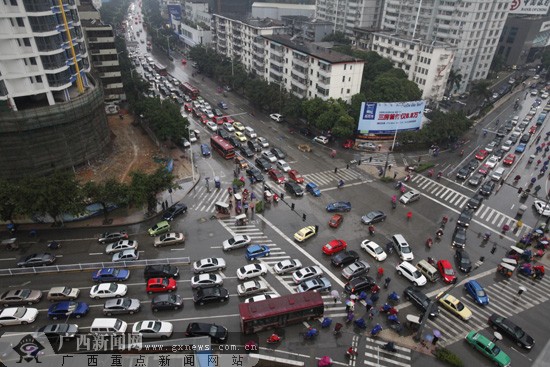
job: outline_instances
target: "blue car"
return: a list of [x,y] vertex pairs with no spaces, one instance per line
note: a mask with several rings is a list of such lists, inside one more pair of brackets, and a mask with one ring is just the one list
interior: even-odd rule
[[130,271],[126,269],[110,268],[102,268],[92,274],[92,280],[95,282],[113,282],[124,281],[128,279],[130,274]]
[[474,301],[480,305],[484,306],[489,304],[489,297],[486,293],[481,285],[475,280],[471,280],[466,283],[465,283],[464,287],[467,292],[474,300]]
[[518,153],[523,153],[525,151],[526,145],[525,143],[521,143],[516,147],[515,152]]
[[66,319],[70,317],[79,318],[85,316],[89,311],[89,307],[86,303],[82,302],[66,301],[55,303],[49,307],[48,312],[48,317],[53,320],[62,319]]
[[248,261],[249,260],[254,260],[260,257],[268,257],[270,254],[270,248],[265,245],[261,245],[255,244],[247,247],[246,253],[245,255]]
[[327,212],[347,212],[351,211],[351,202],[338,201],[338,202],[329,203],[326,208]]
[[316,184],[312,182],[310,182],[306,184],[306,192],[308,192],[312,195],[316,197],[317,197],[321,196],[321,192]]
[[210,148],[205,144],[201,144],[200,146],[201,152],[204,157],[209,157],[211,154]]

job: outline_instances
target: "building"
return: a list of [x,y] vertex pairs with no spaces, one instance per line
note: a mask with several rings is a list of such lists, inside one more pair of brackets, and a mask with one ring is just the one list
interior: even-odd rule
[[317,19],[331,22],[334,26],[334,31],[342,32],[352,37],[353,32],[353,28],[359,28],[380,29],[384,7],[384,0],[316,0],[316,12],[315,16]]
[[175,33],[179,36],[179,40],[188,47],[192,47],[200,44],[209,45],[212,41],[211,19],[213,15],[208,11],[210,10],[208,2],[199,0],[195,1],[186,1],[183,5],[179,4],[173,4],[167,5],[168,11],[170,15],[170,24]]
[[486,78],[494,56],[496,52],[499,39],[507,17],[510,5],[510,0],[463,0],[459,1],[437,0],[386,0],[382,26],[383,30],[398,34],[402,37],[418,39],[427,44],[434,41],[448,44],[456,48],[453,69],[462,76],[462,84],[457,92],[463,92],[472,81]]
[[300,16],[310,18],[315,15],[315,5],[297,4],[276,3],[268,2],[254,2],[252,5],[252,9],[251,18],[270,18],[280,20],[282,16]]
[[443,99],[447,83],[448,77],[452,67],[454,59],[454,47],[435,41],[428,44],[423,43],[419,40],[408,39],[399,37],[388,33],[377,32],[372,34],[372,44],[371,49],[380,55],[392,61],[395,67],[401,68],[407,75],[408,79],[416,83],[422,92],[422,99],[434,101],[439,101]]
[[59,2],[12,0],[0,3],[1,36],[0,41],[0,177],[13,179],[25,176],[49,174],[54,170],[72,168],[99,156],[110,142],[110,132],[107,125],[104,102],[104,94],[99,82],[89,75],[90,65],[84,34],[77,7],[73,1],[61,0],[62,7],[58,6]]
[[320,42],[327,36],[333,33],[333,25],[331,22],[319,20],[314,18],[310,18],[303,16],[299,16],[285,15],[287,16],[281,16],[282,23],[288,28],[289,35],[294,36],[306,42]]

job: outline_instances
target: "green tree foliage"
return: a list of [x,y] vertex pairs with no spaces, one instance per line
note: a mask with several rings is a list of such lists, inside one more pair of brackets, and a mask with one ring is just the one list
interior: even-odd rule
[[91,203],[99,203],[102,207],[105,218],[106,220],[108,217],[108,209],[109,204],[115,205],[119,207],[126,206],[129,201],[129,187],[123,183],[122,183],[112,179],[100,183],[92,181],[86,183],[82,188],[84,197]]
[[481,81],[474,82],[472,85],[471,90],[471,94],[472,94],[479,97],[488,98],[490,97],[492,93],[489,88],[490,88],[491,82],[487,80],[479,80]]
[[346,114],[341,114],[336,121],[332,129],[332,134],[335,136],[345,138],[351,138],[355,132],[357,128],[357,120],[350,116]]
[[157,196],[161,191],[176,187],[174,184],[174,176],[164,168],[160,168],[150,175],[140,172],[131,172],[131,182],[129,190],[130,203],[137,206],[147,205],[148,211],[152,213],[155,209],[157,204]]
[[453,90],[457,90],[460,88],[462,81],[463,77],[459,70],[455,71],[456,70],[450,70],[447,82],[447,87],[448,91],[452,93]]
[[363,102],[367,101],[366,96],[362,93],[360,93],[353,96],[352,95],[350,109],[350,114],[353,119],[353,120],[358,121],[361,109],[361,106]]
[[143,116],[144,121],[149,124],[159,139],[164,141],[170,139],[175,142],[182,137],[188,137],[188,120],[182,117],[180,112],[180,108],[176,103],[169,99],[162,101],[157,98],[146,98],[136,106],[136,113]]
[[321,114],[322,114],[326,104],[326,102],[316,96],[315,98],[304,101],[302,109],[304,113],[304,117],[311,123],[315,124],[316,121]]
[[455,112],[445,113],[439,110],[431,112],[431,121],[425,124],[421,130],[417,131],[404,132],[398,134],[398,140],[402,145],[428,146],[435,143],[440,145],[457,141],[472,125],[472,121],[467,118],[463,113]]
[[366,95],[368,101],[385,102],[398,102],[416,100],[421,99],[421,93],[418,87],[415,83],[399,77],[395,76],[395,72],[390,72],[381,75],[372,82],[368,84],[365,95]]
[[550,49],[546,49],[542,54],[541,59],[542,67],[543,69],[547,69],[550,68]]
[[18,186],[16,182],[5,180],[0,180],[0,219],[3,221],[11,221],[13,217],[17,212],[18,208],[19,194]]
[[351,39],[347,38],[347,36],[342,32],[338,31],[324,37],[322,40],[324,42],[334,42],[340,44],[346,45],[350,45],[351,43]]

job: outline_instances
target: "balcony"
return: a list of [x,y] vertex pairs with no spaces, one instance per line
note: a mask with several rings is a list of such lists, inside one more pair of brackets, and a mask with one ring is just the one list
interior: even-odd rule
[[282,58],[283,54],[283,52],[282,47],[271,47],[270,50],[271,55],[277,56]]
[[278,56],[272,55],[270,56],[270,60],[274,63],[282,64],[284,60],[283,58]]
[[274,73],[274,74],[282,76],[283,72],[283,67],[278,66],[273,64],[271,64],[270,68],[270,72]]
[[253,65],[254,69],[258,71],[261,75],[262,74],[265,72],[265,68],[263,64],[260,64],[255,61],[254,60]]
[[302,59],[294,55],[293,64],[296,65],[301,68],[306,69],[309,67],[308,58],[306,57]]
[[293,68],[292,72],[295,73],[302,78],[307,78],[308,71],[307,69],[300,66],[298,66],[293,63]]
[[281,83],[283,79],[283,77],[282,76],[276,75],[272,72],[270,72],[269,77],[274,81],[278,83]]
[[321,84],[326,86],[330,86],[330,80],[332,79],[325,77],[321,77],[321,75],[318,79],[318,84]]
[[331,70],[329,69],[320,68],[318,72],[318,76],[321,77],[329,78],[330,79],[331,74]]

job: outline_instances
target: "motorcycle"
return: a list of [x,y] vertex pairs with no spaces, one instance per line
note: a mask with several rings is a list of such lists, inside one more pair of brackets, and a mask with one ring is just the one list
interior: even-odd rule
[[358,352],[352,347],[350,347],[346,352],[346,356],[351,359],[357,356],[358,354]]
[[388,300],[391,301],[399,301],[400,299],[400,297],[395,291],[391,293],[388,296]]
[[410,174],[409,174],[405,177],[404,182],[407,182],[412,178]]
[[440,229],[436,232],[436,238],[437,240],[441,240],[441,239],[443,235],[443,231],[444,230]]
[[274,344],[279,343],[282,339],[282,338],[275,334],[274,334],[267,338],[266,342],[269,344]]
[[376,324],[373,329],[372,329],[370,333],[373,337],[378,335],[382,330],[383,329],[381,325],[380,324]]
[[364,319],[362,318],[360,318],[354,321],[355,326],[363,330],[367,328],[367,325]]
[[429,248],[431,248],[433,244],[433,241],[431,237],[427,239],[426,244]]
[[437,177],[438,180],[441,179],[442,175],[443,175],[442,172],[438,172]]
[[390,279],[389,277],[385,279],[384,285],[384,289],[387,289],[391,281],[391,277]]
[[397,316],[398,315],[389,315],[388,317],[388,321],[390,321],[392,323],[396,324],[400,324],[399,320]]
[[341,323],[336,323],[334,329],[334,334],[337,335],[342,332],[341,331],[341,330],[343,326]]
[[326,328],[330,326],[332,322],[332,319],[327,317],[325,317],[321,323],[321,327],[324,328]]
[[485,233],[484,234],[482,239],[484,243],[485,242],[489,241],[491,234],[492,233],[487,232]]
[[427,260],[430,265],[435,266],[436,264],[436,262],[434,258],[430,257],[428,257]]
[[310,340],[316,337],[319,333],[319,332],[317,329],[313,328],[309,328],[305,334],[304,332],[304,339],[306,340]]
[[382,346],[382,349],[391,352],[396,352],[397,350],[395,346],[394,342],[389,342]]

